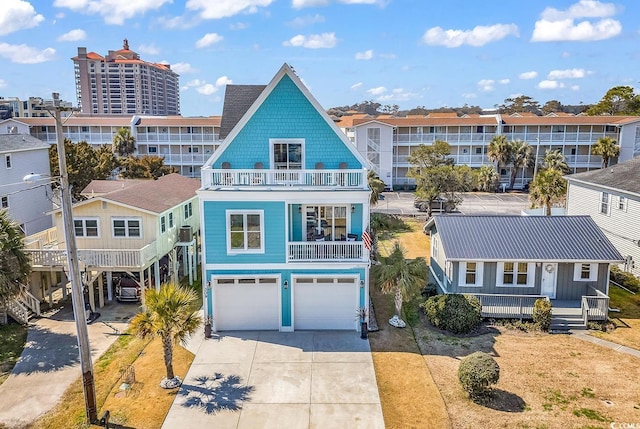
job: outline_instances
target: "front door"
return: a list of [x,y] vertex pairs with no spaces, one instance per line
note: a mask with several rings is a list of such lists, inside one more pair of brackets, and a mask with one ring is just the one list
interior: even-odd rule
[[541,289],[540,294],[546,296],[550,299],[556,299],[557,273],[557,263],[543,263],[542,273],[541,280]]

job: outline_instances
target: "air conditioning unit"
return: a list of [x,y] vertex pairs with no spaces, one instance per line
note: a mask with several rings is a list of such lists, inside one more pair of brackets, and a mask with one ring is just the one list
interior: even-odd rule
[[190,242],[192,239],[193,234],[191,226],[182,226],[179,231],[179,241],[182,242]]

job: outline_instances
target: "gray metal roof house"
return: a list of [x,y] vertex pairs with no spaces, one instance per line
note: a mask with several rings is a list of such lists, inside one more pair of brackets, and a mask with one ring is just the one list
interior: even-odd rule
[[621,255],[589,216],[535,216],[474,216],[440,215],[431,219],[425,227],[431,238],[430,281],[436,284],[440,293],[460,293],[477,295],[482,301],[484,314],[493,317],[529,317],[535,299],[546,298],[559,305],[590,306],[589,320],[606,318],[608,307],[608,281],[610,264],[619,262],[623,259]]

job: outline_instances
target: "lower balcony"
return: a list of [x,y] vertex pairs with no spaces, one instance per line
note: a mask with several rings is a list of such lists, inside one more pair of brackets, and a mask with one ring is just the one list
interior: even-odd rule
[[368,253],[362,241],[315,241],[313,242],[289,242],[287,246],[287,262],[321,262],[325,261],[344,262],[367,262],[369,257]]
[[[87,267],[116,268],[137,268],[143,267],[156,256],[156,243],[154,242],[140,249],[78,249],[78,260],[82,266]],[[67,261],[66,250],[58,248],[38,249],[32,249],[26,248],[25,253],[29,256],[33,270],[46,270],[55,267],[67,267]]]

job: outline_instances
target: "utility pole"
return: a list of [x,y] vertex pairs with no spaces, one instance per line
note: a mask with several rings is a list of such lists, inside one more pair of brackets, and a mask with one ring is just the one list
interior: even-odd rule
[[536,155],[535,159],[534,168],[533,179],[535,180],[537,174],[539,158],[540,140],[539,136],[536,140],[537,144],[536,145]]
[[94,377],[85,311],[84,295],[75,237],[72,213],[72,202],[67,169],[61,115],[61,111],[66,109],[61,107],[58,93],[53,93],[54,106],[46,108],[54,118],[56,125],[57,147],[60,174],[62,218],[64,229],[69,274],[72,290],[72,305],[76,327],[85,403],[87,423],[97,422],[97,406]]

